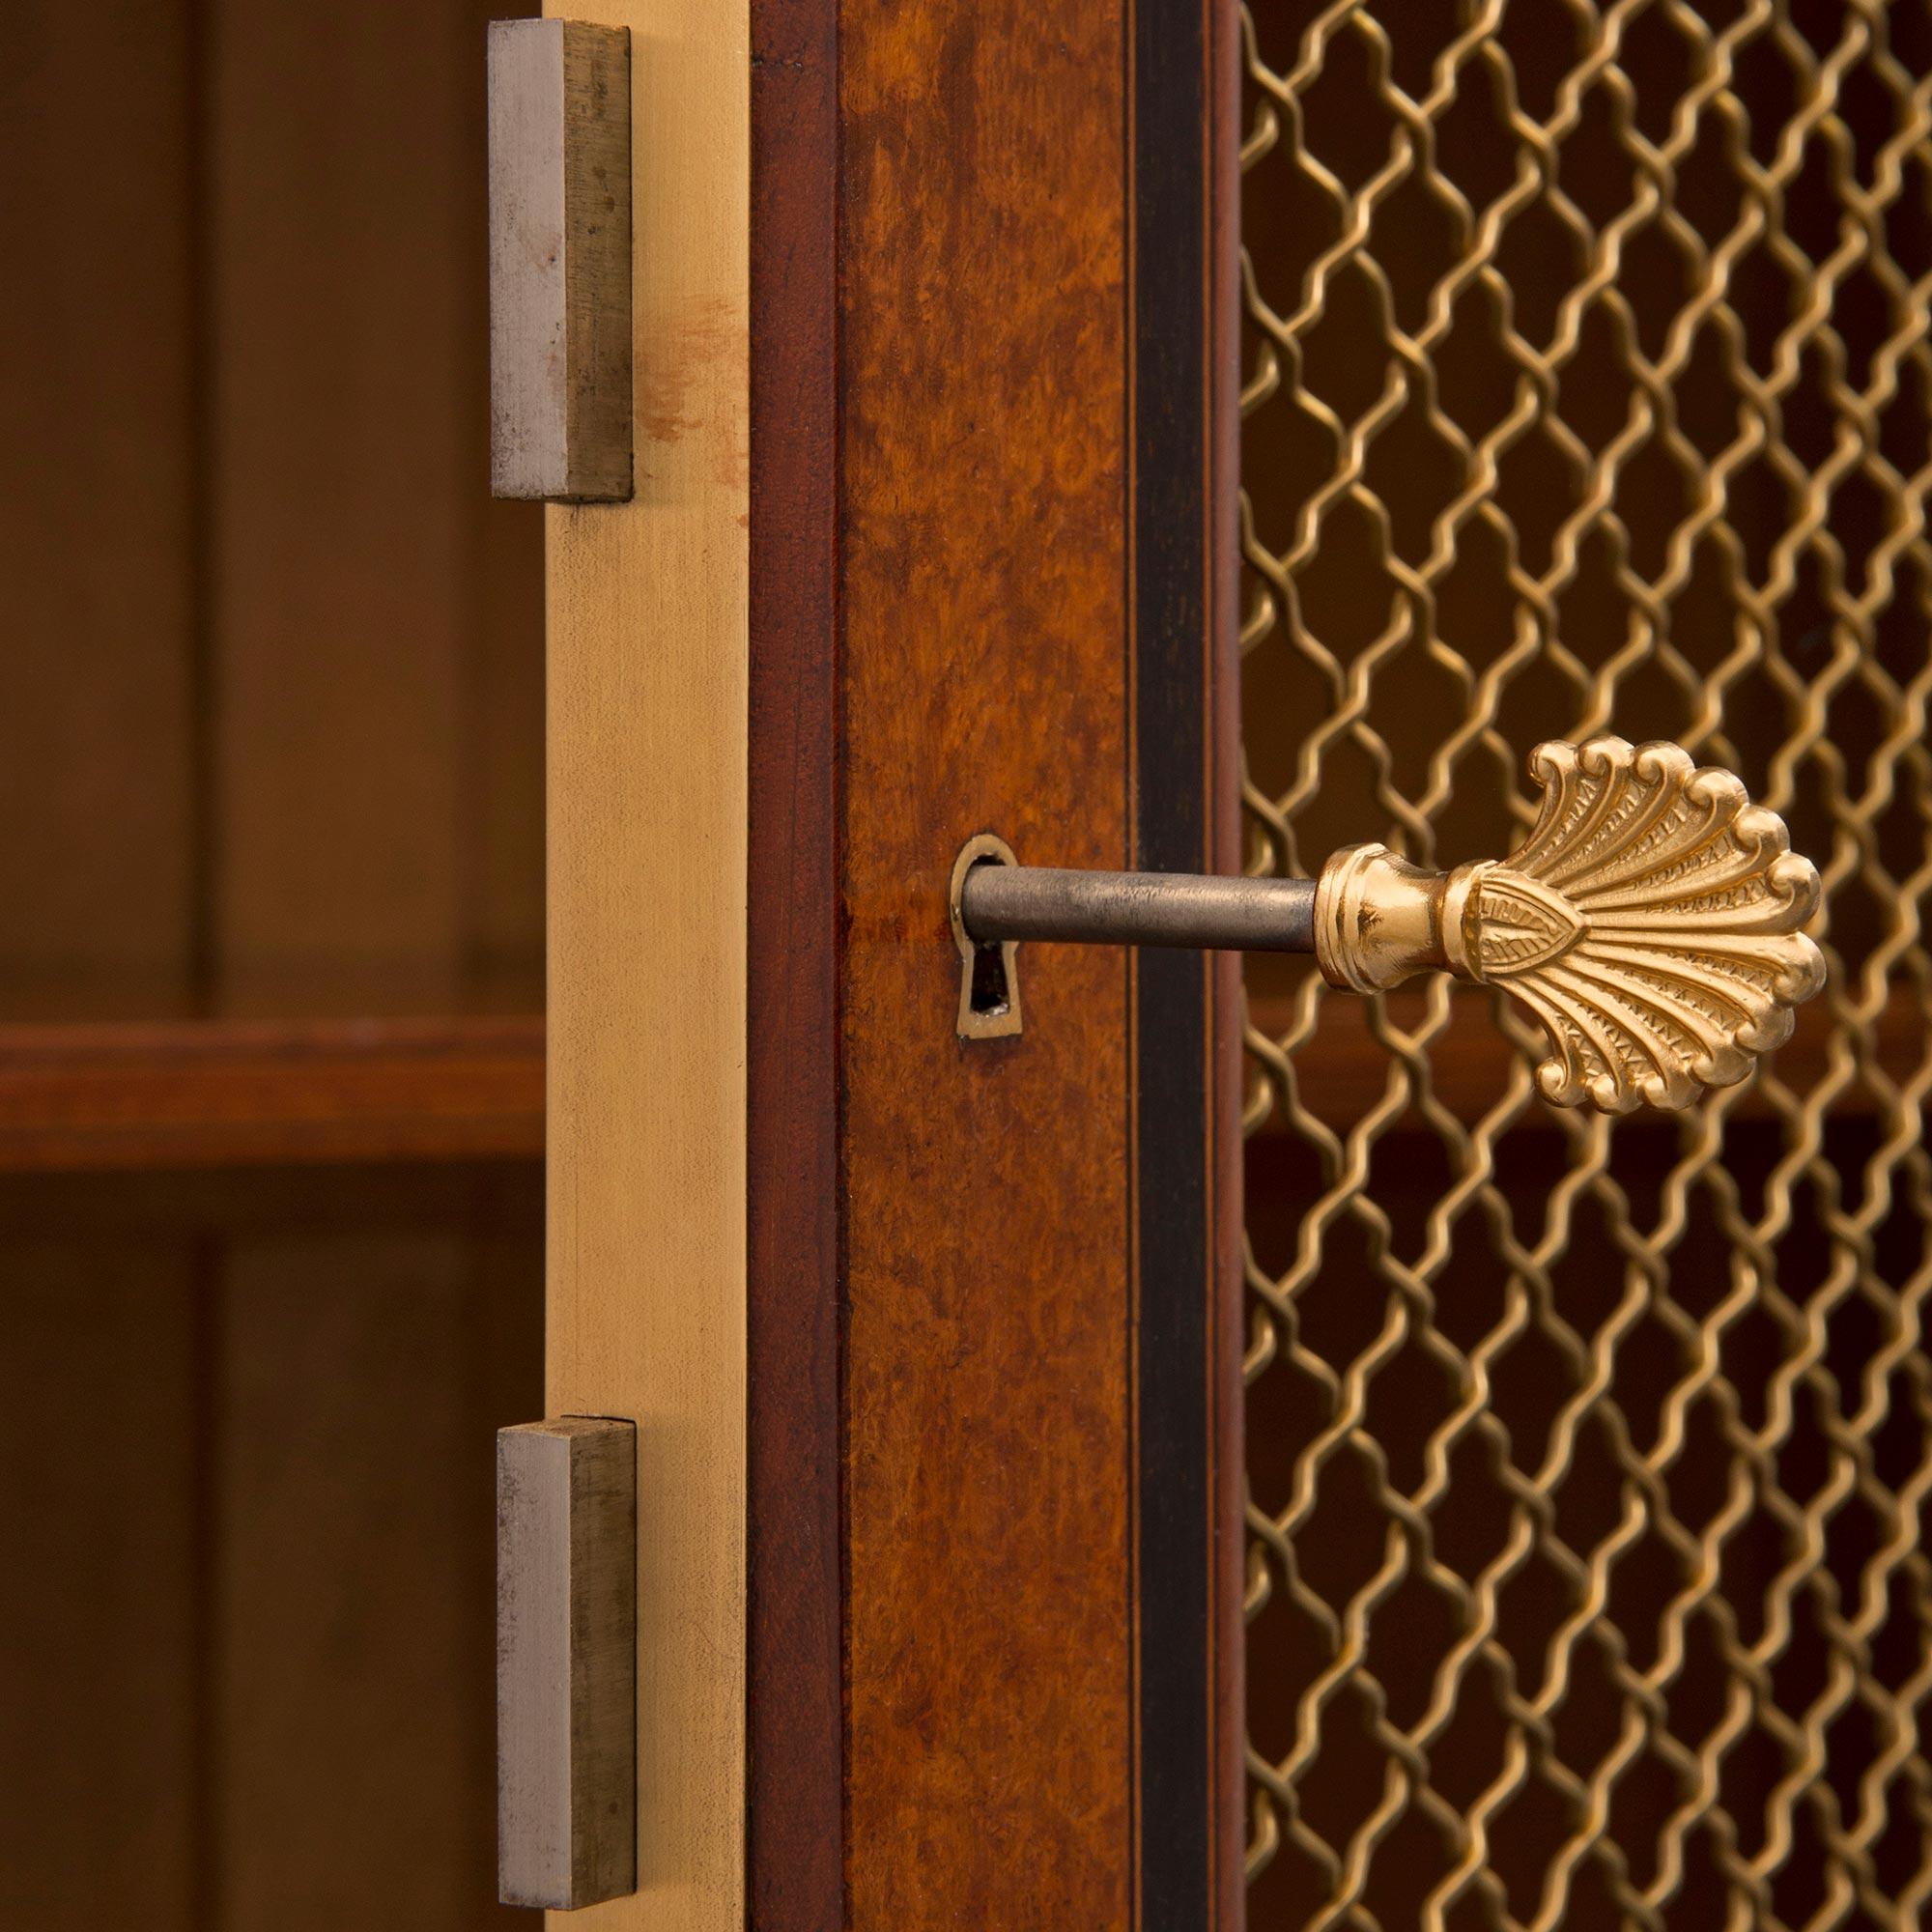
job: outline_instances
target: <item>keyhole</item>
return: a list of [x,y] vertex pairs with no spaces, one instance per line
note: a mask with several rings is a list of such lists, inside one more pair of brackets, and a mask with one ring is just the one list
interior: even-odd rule
[[961,963],[961,980],[955,1031],[963,1040],[980,1040],[1017,1036],[1022,1032],[1021,1003],[1017,976],[1017,941],[976,944],[965,931],[961,908],[964,881],[976,865],[1016,865],[1011,848],[995,835],[982,834],[967,840],[954,862],[950,890],[951,923]]
[[992,942],[974,946],[969,975],[971,1010],[976,1014],[985,1016],[1004,1014],[1009,1010],[1010,1002],[1002,943]]

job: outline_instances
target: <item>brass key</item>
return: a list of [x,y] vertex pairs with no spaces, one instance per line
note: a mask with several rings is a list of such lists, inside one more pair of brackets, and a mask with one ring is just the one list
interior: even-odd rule
[[1792,1033],[1793,1009],[1824,984],[1823,956],[1802,928],[1819,900],[1816,867],[1792,851],[1782,818],[1750,801],[1734,774],[1697,765],[1681,747],[1601,736],[1580,745],[1548,742],[1531,753],[1530,772],[1545,787],[1540,819],[1524,843],[1507,858],[1430,871],[1371,843],[1335,852],[1313,881],[1048,869],[1005,863],[988,839],[954,872],[956,928],[975,949],[1040,940],[1313,952],[1330,984],[1361,993],[1377,993],[1429,969],[1506,989],[1532,1009],[1549,1037],[1538,1083],[1551,1102],[1625,1112],[1640,1103],[1681,1109],[1703,1088],[1732,1085]]

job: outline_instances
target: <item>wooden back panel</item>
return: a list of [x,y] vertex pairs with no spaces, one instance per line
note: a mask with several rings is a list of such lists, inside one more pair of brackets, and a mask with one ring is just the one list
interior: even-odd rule
[[[259,0],[27,0],[8,10],[0,79],[0,244],[18,267],[0,320],[0,1008],[10,1086],[87,1037],[37,1024],[117,1020],[177,1119],[208,1104],[212,1153],[133,1132],[114,1160],[228,1159],[261,1095],[305,1055],[270,1045],[211,1105],[191,1015],[347,1020],[450,1011],[499,973],[533,1015],[542,948],[541,514],[487,499],[482,48],[486,0],[353,0],[306,11]],[[489,1433],[540,1406],[540,1182],[528,1161],[517,1168],[10,1177],[0,1188],[0,1354],[10,1377],[0,1440],[11,1483],[0,1656],[20,1697],[1,1755],[0,1921],[39,1925],[473,1927],[493,1922]],[[36,1167],[99,1158],[99,1146],[21,1135],[9,1157]],[[90,1110],[89,1078],[67,1060],[42,1091]],[[327,1055],[309,1054],[309,1091],[328,1107]]]

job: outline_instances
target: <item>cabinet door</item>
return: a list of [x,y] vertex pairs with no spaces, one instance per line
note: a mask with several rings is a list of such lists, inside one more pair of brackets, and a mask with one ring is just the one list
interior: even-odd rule
[[1228,956],[1026,946],[1006,1004],[1023,1023],[966,1038],[948,884],[962,843],[991,833],[1034,863],[1205,870],[1235,867],[1235,22],[1229,7],[1108,0],[1047,16],[1020,4],[582,5],[572,15],[631,28],[636,488],[627,501],[553,506],[549,519],[550,950],[549,1409],[638,1425],[638,1893],[595,1909],[597,1923],[668,1929],[1236,1924],[1240,1862],[1236,979]]

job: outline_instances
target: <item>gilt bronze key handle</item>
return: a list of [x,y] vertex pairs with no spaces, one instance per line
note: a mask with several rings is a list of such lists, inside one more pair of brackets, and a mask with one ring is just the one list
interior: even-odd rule
[[1784,821],[1751,801],[1734,774],[1697,765],[1681,747],[1601,736],[1580,745],[1548,742],[1532,753],[1528,768],[1544,788],[1541,816],[1525,842],[1507,858],[1430,871],[1371,843],[1335,852],[1313,881],[1049,870],[995,862],[965,865],[956,875],[954,918],[976,946],[1037,939],[1313,952],[1331,985],[1374,994],[1429,969],[1505,988],[1536,1013],[1550,1042],[1537,1080],[1549,1101],[1624,1113],[1641,1102],[1681,1109],[1703,1088],[1732,1085],[1791,1034],[1794,1009],[1823,985],[1823,955],[1802,927],[1818,904],[1819,877],[1810,862],[1791,852]]

